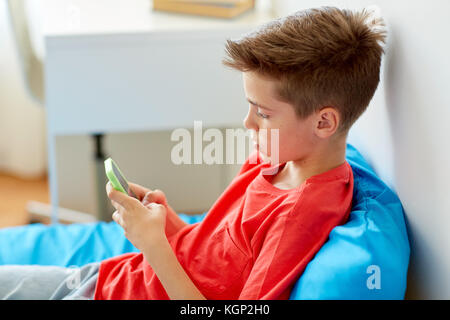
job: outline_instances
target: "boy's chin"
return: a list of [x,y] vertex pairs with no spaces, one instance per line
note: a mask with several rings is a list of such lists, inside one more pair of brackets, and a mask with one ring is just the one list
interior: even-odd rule
[[264,175],[275,175],[279,173],[279,169],[280,169],[278,165],[279,163],[279,161],[275,161],[275,160],[259,151],[259,156],[261,160],[261,163],[268,163],[269,165],[269,167],[265,168],[264,171]]
[[273,157],[266,154],[259,146],[260,145],[256,145],[255,148],[256,151],[257,149],[259,159],[260,159],[262,163],[270,163],[270,165],[278,165],[279,163],[278,159],[275,158],[277,157]]
[[262,150],[258,150],[258,152],[259,156],[263,163],[270,163],[270,165],[275,165],[279,164],[279,162],[278,160],[273,158],[274,157],[269,156],[261,151]]

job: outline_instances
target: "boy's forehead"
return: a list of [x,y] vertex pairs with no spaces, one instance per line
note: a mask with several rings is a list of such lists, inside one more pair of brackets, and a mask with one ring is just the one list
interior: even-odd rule
[[260,96],[266,98],[272,97],[273,99],[275,96],[275,81],[262,77],[255,73],[245,72],[244,71],[243,76],[244,88],[248,98],[252,99],[253,97],[256,101],[257,97],[254,95]]
[[272,86],[275,84],[275,80],[270,78],[266,76],[264,76],[254,71],[245,71],[247,72],[242,72],[242,74],[244,81],[249,81],[257,83],[261,85]]
[[254,72],[243,72],[243,78],[244,88],[247,100],[251,103],[263,107],[268,106],[266,107],[270,108],[270,104],[277,103],[277,104],[281,102],[277,97],[275,88],[276,86],[276,81],[263,77],[259,75]]

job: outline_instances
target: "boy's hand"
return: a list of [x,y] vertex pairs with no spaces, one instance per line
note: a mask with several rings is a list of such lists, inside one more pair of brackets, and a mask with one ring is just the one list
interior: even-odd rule
[[129,182],[129,186],[132,190],[138,197],[140,201],[144,204],[144,206],[152,202],[163,205],[168,206],[166,197],[164,193],[160,190],[156,189],[155,190],[151,190],[137,184]]
[[[173,235],[179,230],[187,224],[178,216],[178,215],[173,208],[169,205],[166,197],[162,190],[155,189],[154,191],[134,183],[128,182],[129,186],[136,195],[143,205],[146,206],[153,202],[159,204],[164,205],[167,211],[166,220],[166,237],[168,238]],[[115,205],[114,200],[111,200],[113,206],[116,207],[117,203]]]
[[144,203],[146,192],[142,198],[143,190],[138,190],[134,184],[131,187],[136,194],[142,201],[142,203],[138,200],[114,189],[109,181],[106,186],[107,195],[111,200],[112,204],[116,209],[112,216],[113,220],[123,227],[125,235],[136,248],[142,251],[146,248],[157,245],[166,238],[165,234],[165,230],[167,210],[164,204],[153,202]]
[[169,219],[174,216],[178,216],[174,209],[168,204],[167,199],[163,191],[157,189],[151,190],[137,184],[129,182],[129,186],[138,197],[144,206],[146,206],[152,202],[166,206],[168,220]]

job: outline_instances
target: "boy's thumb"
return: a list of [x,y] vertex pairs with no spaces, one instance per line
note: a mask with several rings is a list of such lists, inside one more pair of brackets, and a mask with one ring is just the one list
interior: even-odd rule
[[154,190],[148,191],[145,195],[142,202],[144,206],[150,203],[156,203],[164,205],[167,205],[164,193],[160,190],[156,189]]
[[132,201],[137,200],[130,197],[124,193],[114,189],[112,186],[111,182],[108,182],[106,186],[107,196],[112,200],[116,202],[126,209],[132,208],[132,207],[136,204]]

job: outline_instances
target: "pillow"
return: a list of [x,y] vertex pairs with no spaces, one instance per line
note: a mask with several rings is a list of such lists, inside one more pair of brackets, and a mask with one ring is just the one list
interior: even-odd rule
[[[406,287],[406,277],[409,260],[409,246],[401,203],[398,198],[376,175],[358,151],[353,146],[347,145],[347,160],[353,169],[355,185],[352,211],[346,224],[334,228],[330,234],[329,239],[310,262],[302,275],[295,285],[291,294],[291,299],[403,299]],[[137,252],[136,248],[125,238],[122,228],[113,222],[100,222],[98,223],[62,225],[56,224],[48,226],[40,224],[8,228],[0,230],[0,264],[30,264],[68,266],[81,266],[88,263],[100,261],[126,252]],[[180,214],[180,217],[188,223],[200,222],[207,213],[193,216]]]
[[353,170],[354,178],[354,191],[352,209],[348,221],[343,225],[335,227],[331,232],[328,240],[306,267],[302,275],[295,285],[289,299],[403,299],[405,294],[410,248],[405,224],[403,207],[397,195],[380,180],[361,155],[354,147],[348,144],[346,157]]

